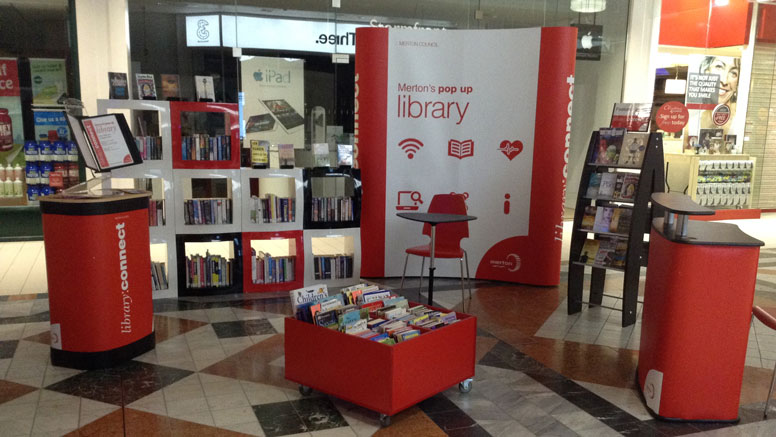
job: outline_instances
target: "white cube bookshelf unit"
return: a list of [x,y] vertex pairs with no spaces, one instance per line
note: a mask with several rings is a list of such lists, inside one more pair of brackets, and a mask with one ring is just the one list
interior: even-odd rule
[[360,275],[360,263],[361,255],[360,228],[342,228],[340,229],[304,229],[305,269],[305,284],[325,283],[330,287],[338,287],[351,285],[359,281]]
[[242,231],[247,232],[267,232],[276,231],[299,230],[303,228],[304,199],[303,192],[302,169],[240,169],[242,186]]
[[[143,145],[151,156],[140,165],[114,170],[106,184],[113,188],[151,189],[153,200],[163,200],[165,223],[149,227],[151,260],[164,265],[168,287],[152,291],[154,299],[180,296],[281,291],[322,282],[333,287],[351,285],[359,281],[361,249],[359,225],[360,209],[360,172],[349,168],[283,169],[267,169],[235,168],[237,161],[213,161],[208,164],[197,162],[197,168],[182,168],[176,159],[173,149],[173,114],[181,111],[228,112],[234,109],[228,104],[174,103],[163,101],[123,100],[97,100],[98,114],[120,113],[124,114],[135,136],[154,137]],[[222,256],[232,258],[234,280],[230,285],[195,289],[187,287],[186,269],[187,251],[202,249],[200,255],[210,246],[212,255],[219,254],[227,246],[229,253]],[[353,199],[354,217],[349,221],[311,222],[312,190],[321,188],[310,180],[313,176],[337,188],[341,178],[355,178],[345,183]],[[279,257],[295,256],[295,269],[293,282],[252,284],[251,250],[254,246],[263,252]],[[203,206],[207,198],[231,201],[231,223],[203,224],[187,224],[187,215],[191,218],[191,210],[186,209],[186,200],[200,200]],[[260,201],[264,215],[256,214],[255,209]],[[318,262],[319,275],[316,279],[315,262]],[[332,197],[339,194],[319,194],[315,195]],[[280,243],[284,250],[274,248]],[[213,203],[206,206],[212,211]]]

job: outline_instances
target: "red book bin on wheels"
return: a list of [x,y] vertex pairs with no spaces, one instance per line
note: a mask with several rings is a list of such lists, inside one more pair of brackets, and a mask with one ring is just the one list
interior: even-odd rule
[[[300,390],[305,394],[311,388],[380,413],[382,426],[390,425],[390,416],[457,384],[462,392],[470,391],[475,369],[476,318],[456,311],[458,322],[435,330],[424,332],[419,336],[394,345],[387,345],[290,318],[285,319],[285,378],[300,385]],[[426,306],[439,311],[447,310]]]
[[154,348],[148,215],[148,192],[131,193],[113,191],[111,195],[93,196],[75,196],[65,195],[47,196],[40,199],[43,227],[50,309],[51,335],[51,360],[54,365],[82,369],[93,369],[113,366]]

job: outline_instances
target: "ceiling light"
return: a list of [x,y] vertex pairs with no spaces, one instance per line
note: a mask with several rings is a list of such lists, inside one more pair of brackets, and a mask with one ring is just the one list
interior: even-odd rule
[[729,4],[729,0],[714,0],[714,6],[719,7],[726,6]]
[[606,7],[606,0],[571,0],[570,5],[570,9],[575,12],[586,13],[595,13],[604,11]]
[[685,94],[686,86],[686,80],[678,79],[667,79],[665,86],[665,94]]

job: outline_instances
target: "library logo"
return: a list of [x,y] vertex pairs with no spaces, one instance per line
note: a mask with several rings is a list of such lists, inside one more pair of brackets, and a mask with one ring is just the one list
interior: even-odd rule
[[499,150],[511,161],[522,152],[523,148],[523,144],[520,140],[513,141],[505,140],[500,143]]

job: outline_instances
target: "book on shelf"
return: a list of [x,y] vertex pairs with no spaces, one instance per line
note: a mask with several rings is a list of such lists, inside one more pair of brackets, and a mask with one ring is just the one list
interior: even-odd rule
[[641,166],[649,139],[649,133],[627,132],[624,137],[620,154],[617,164],[620,166],[637,168]]
[[267,284],[274,283],[291,282],[295,280],[295,267],[296,261],[295,256],[288,256],[274,257],[269,253],[261,251],[257,252],[251,247],[251,261],[252,283],[257,284]]
[[264,169],[269,167],[269,147],[270,145],[268,141],[258,140],[250,140],[251,154],[251,164],[252,168]]
[[605,238],[601,238],[598,250],[596,254],[594,264],[607,267],[612,266],[614,256],[618,241],[614,238]]
[[592,230],[595,223],[596,209],[598,209],[594,206],[586,206],[584,211],[583,218],[581,224],[581,228],[588,230]]
[[293,144],[278,144],[278,150],[279,168],[284,169],[289,169],[294,168],[295,164],[295,154]]
[[232,224],[232,199],[226,198],[209,198],[207,199],[188,199],[184,201],[184,223],[187,225],[207,225]]
[[626,131],[624,128],[600,128],[598,136],[598,142],[595,147],[592,159],[592,163],[606,165],[614,165],[618,163],[619,156]]
[[312,145],[315,162],[315,167],[326,167],[330,166],[329,151],[329,147],[328,143],[315,143]]
[[166,225],[165,203],[163,199],[159,200],[153,199],[149,199],[149,226],[162,226]]
[[162,160],[162,137],[158,136],[135,136],[135,142],[137,147],[143,160]]
[[624,128],[629,131],[640,132],[648,132],[651,119],[652,103],[615,103],[614,106],[610,124],[611,128]]
[[599,190],[601,182],[601,173],[597,172],[592,172],[589,177],[589,181],[586,193],[586,197],[593,199],[598,197]]
[[625,268],[628,243],[624,240],[619,240],[616,245],[612,260],[612,267],[621,268]]
[[595,232],[609,232],[609,228],[611,221],[612,216],[615,208],[611,207],[597,207],[594,225],[592,230]]
[[280,223],[295,222],[296,214],[296,198],[282,198],[268,192],[263,199],[256,196],[251,196],[251,200],[250,219],[252,223]]
[[168,289],[169,287],[168,280],[166,272],[165,263],[163,262],[157,262],[151,261],[152,285],[152,289],[153,291]]
[[624,175],[622,187],[619,198],[622,200],[631,200],[635,199],[639,181],[639,175],[632,173],[625,173]]
[[211,255],[207,250],[204,257],[198,254],[187,256],[185,268],[186,282],[188,288],[199,288],[222,287],[232,286],[233,280],[233,260],[219,255]]
[[314,266],[314,278],[317,280],[323,280],[349,278],[353,276],[353,255],[335,255],[333,256],[314,256],[313,262]]
[[600,198],[609,199],[613,197],[614,192],[616,184],[617,176],[617,172],[605,172],[601,174],[601,179],[597,197]]
[[631,208],[615,208],[612,214],[611,221],[609,227],[609,232],[621,234],[628,234],[630,227],[631,220],[633,211]]
[[162,97],[166,99],[180,99],[180,80],[179,75],[175,74],[161,74],[160,77],[162,88]]
[[623,173],[615,173],[617,174],[614,188],[612,196],[611,195],[612,199],[618,199],[621,197],[621,193],[623,185],[625,174]]
[[212,161],[227,161],[231,160],[231,135],[223,135],[211,136],[207,134],[198,134],[196,135],[181,137],[182,157],[183,160]]
[[109,99],[129,99],[129,91],[127,75],[126,73],[116,72],[108,72],[109,82]]
[[338,166],[353,166],[353,144],[338,144],[337,146]]
[[139,73],[134,76],[136,76],[136,80],[139,98],[146,100],[155,100],[157,96],[154,75],[152,74],[143,74]]
[[214,81],[212,76],[202,76],[194,75],[195,83],[195,91],[196,97],[198,101],[213,102],[215,101],[215,94]]
[[320,198],[314,197],[311,201],[311,217],[313,222],[337,222],[350,221],[354,220],[354,211],[353,198],[349,197],[342,197],[334,198],[330,197],[324,198]]
[[586,239],[581,252],[579,261],[584,264],[591,265],[594,263],[597,252],[600,244],[600,240]]

